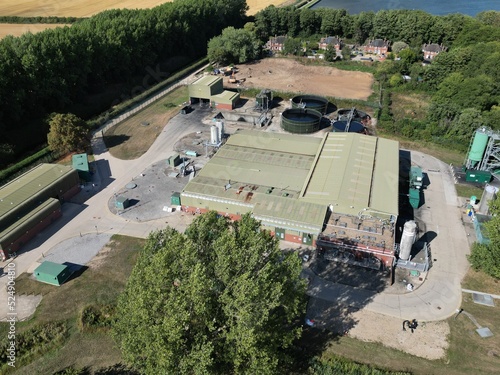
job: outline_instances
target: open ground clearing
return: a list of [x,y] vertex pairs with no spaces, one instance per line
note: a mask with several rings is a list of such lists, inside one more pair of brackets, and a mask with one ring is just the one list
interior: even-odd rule
[[[34,17],[32,16],[88,17],[108,9],[124,9],[151,8],[173,0],[141,0],[140,2],[133,0],[62,0],[55,1],[50,0],[3,0],[0,5],[0,16],[15,16]],[[281,0],[246,0],[249,7],[248,14],[253,14],[270,5],[278,5],[288,2]]]
[[[246,80],[240,87],[259,88],[265,88],[278,91],[320,95],[340,98],[366,100],[372,93],[372,87],[374,79],[372,74],[363,72],[341,70],[333,67],[313,65],[304,65],[292,59],[280,58],[268,58],[247,64],[239,64],[236,78]],[[228,85],[228,77],[223,84]]]
[[59,27],[69,26],[70,25],[58,24],[0,24],[0,39],[8,35],[19,36],[27,32],[36,33],[43,31],[47,29],[53,29]]

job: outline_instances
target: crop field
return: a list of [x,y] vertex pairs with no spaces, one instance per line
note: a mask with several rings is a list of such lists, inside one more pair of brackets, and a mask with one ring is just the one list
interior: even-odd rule
[[[41,16],[45,17],[49,16],[72,17],[89,17],[102,11],[109,9],[114,9],[118,8],[122,9],[151,8],[173,0],[142,0],[138,2],[134,0],[29,0],[2,0],[0,3],[0,16],[19,16],[26,17]],[[51,29],[62,25],[40,24],[0,24],[0,39],[8,35],[19,36],[27,32],[36,33],[50,28]],[[293,1],[275,0],[246,0],[249,7],[248,14],[254,14],[270,5],[276,5],[293,3]]]
[[48,29],[53,29],[57,27],[63,27],[67,25],[61,24],[0,24],[0,39],[8,35],[19,36],[23,34],[28,32],[35,33]]
[[[55,16],[88,17],[108,9],[124,9],[151,8],[173,0],[143,0],[139,1],[135,0],[2,0],[0,4],[0,16]],[[270,5],[279,5],[288,1],[280,0],[246,0],[249,7],[249,14],[253,14]]]

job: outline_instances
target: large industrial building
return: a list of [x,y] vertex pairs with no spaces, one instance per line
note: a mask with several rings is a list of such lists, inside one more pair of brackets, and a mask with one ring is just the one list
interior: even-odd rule
[[324,246],[325,250],[342,250],[358,258],[373,255],[386,264],[393,263],[394,227],[398,213],[399,146],[395,141],[353,133],[325,133],[323,137],[307,137],[299,135],[253,131],[247,130],[232,135],[207,164],[186,186],[181,194],[181,204],[185,212],[198,213],[214,210],[235,220],[248,211],[277,237],[289,241]]
[[41,164],[0,188],[0,258],[4,259],[8,257],[44,228],[61,215],[61,203],[75,195],[79,190],[79,179],[77,171],[69,166],[46,164]]

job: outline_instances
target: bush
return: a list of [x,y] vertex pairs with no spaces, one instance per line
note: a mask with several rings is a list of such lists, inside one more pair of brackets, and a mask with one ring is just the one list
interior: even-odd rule
[[[16,342],[16,367],[18,368],[32,361],[52,349],[61,345],[67,337],[68,329],[65,322],[60,321],[36,325],[21,333],[17,333],[15,338]],[[4,374],[13,369],[12,367],[8,365],[9,359],[8,357],[10,344],[9,340],[2,340],[0,344],[0,361],[3,365],[0,369],[0,373]]]
[[500,279],[500,247],[494,244],[484,244],[474,243],[471,249],[471,253],[468,257],[470,263],[472,267],[476,270],[480,270],[493,277]]
[[115,317],[115,313],[116,307],[113,305],[90,305],[85,307],[84,307],[80,315],[79,324],[79,328],[81,332],[86,332],[100,330],[105,330],[109,329],[114,321]]
[[408,372],[395,372],[387,370],[376,369],[364,364],[360,364],[340,357],[334,357],[325,361],[315,358],[312,361],[309,370],[309,374],[314,375],[336,375],[338,374],[347,375],[412,375]]

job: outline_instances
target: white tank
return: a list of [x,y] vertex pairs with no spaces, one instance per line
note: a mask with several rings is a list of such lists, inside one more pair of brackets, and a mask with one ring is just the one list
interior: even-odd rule
[[224,132],[224,122],[222,121],[217,121],[216,124],[216,126],[218,130],[219,135],[219,139],[220,141],[222,140],[225,133]]
[[497,194],[499,190],[497,187],[490,185],[486,185],[479,203],[478,212],[482,214],[487,215],[489,214],[489,202],[495,199]]
[[412,246],[416,240],[417,231],[417,227],[416,222],[412,220],[405,223],[401,239],[400,246],[399,258],[403,260],[410,260]]
[[220,140],[219,139],[219,131],[217,127],[215,126],[211,126],[211,144],[219,144]]

